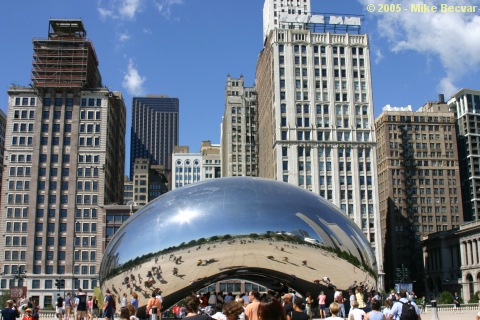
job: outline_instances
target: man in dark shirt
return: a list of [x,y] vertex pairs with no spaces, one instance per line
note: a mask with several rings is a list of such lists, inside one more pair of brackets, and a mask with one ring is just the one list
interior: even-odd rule
[[15,306],[12,300],[8,300],[6,303],[6,307],[1,310],[1,314],[3,319],[6,320],[16,320],[16,318],[20,317],[20,315],[17,309],[16,304]]

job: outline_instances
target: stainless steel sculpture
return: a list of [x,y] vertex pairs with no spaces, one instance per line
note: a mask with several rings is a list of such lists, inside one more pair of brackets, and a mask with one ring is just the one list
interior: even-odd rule
[[190,293],[218,281],[228,279],[242,279],[252,281],[276,290],[289,287],[303,293],[310,291],[316,295],[320,289],[328,290],[329,286],[322,279],[327,276],[331,282],[330,288],[346,289],[354,282],[367,282],[372,288],[376,280],[376,264],[372,249],[359,228],[337,208],[321,197],[311,192],[286,183],[261,178],[234,177],[210,180],[183,187],[167,193],[148,204],[127,220],[115,235],[105,252],[100,271],[102,290],[111,289],[118,296],[135,291],[140,295],[140,305],[144,305],[153,290],[161,289],[164,300],[164,306],[168,307]]

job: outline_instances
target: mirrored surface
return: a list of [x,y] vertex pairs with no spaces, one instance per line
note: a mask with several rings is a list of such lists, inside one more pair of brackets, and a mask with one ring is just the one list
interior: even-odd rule
[[[187,294],[220,280],[231,279],[242,279],[252,281],[276,290],[291,288],[304,293],[308,291],[317,294],[321,287],[346,289],[356,281],[375,285],[376,264],[372,249],[359,228],[337,208],[321,197],[311,192],[289,184],[267,179],[244,177],[214,179],[183,187],[167,193],[148,204],[127,220],[117,232],[107,248],[101,265],[100,276],[103,290],[110,289],[118,296],[135,291],[140,295],[140,305],[145,304],[152,291],[161,289],[165,307],[180,300]],[[330,278],[330,284],[323,281],[324,276]]]

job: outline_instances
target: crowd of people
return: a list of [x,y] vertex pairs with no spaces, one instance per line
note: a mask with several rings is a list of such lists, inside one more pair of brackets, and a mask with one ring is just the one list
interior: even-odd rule
[[[172,310],[175,318],[185,318],[189,320],[205,320],[209,319],[228,320],[310,320],[314,317],[319,317],[323,319],[374,320],[386,320],[399,319],[402,312],[411,312],[420,320],[422,309],[415,302],[415,293],[408,293],[404,290],[393,292],[384,301],[378,293],[371,292],[367,293],[363,292],[362,288],[358,287],[354,290],[350,290],[347,294],[337,289],[331,302],[325,292],[321,291],[315,300],[309,292],[302,296],[294,292],[288,293],[283,295],[270,291],[261,295],[258,291],[252,290],[248,294],[233,296],[230,292],[224,295],[220,292],[213,292],[188,296],[184,304],[174,306]],[[409,310],[405,311],[404,304],[408,306]],[[314,305],[318,302],[318,308]]]
[[[421,313],[425,311],[425,297],[419,299],[420,305],[415,304],[418,297],[414,293],[403,290],[396,292],[394,290],[383,299],[378,292],[365,292],[361,286],[347,291],[336,290],[333,297],[327,295],[324,291],[320,291],[316,298],[308,291],[304,296],[294,292],[283,294],[271,291],[261,294],[255,290],[234,296],[231,291],[225,294],[221,292],[208,292],[201,294],[192,294],[178,304],[167,310],[163,310],[163,299],[160,290],[154,291],[147,302],[145,311],[148,320],[160,320],[164,317],[192,320],[205,320],[209,319],[224,320],[312,320],[314,316],[323,319],[372,320],[386,320],[399,319],[402,312],[412,312],[412,320],[416,314],[417,320],[421,320]],[[119,315],[122,320],[137,320],[138,304],[138,296],[136,292],[132,293],[130,299],[125,292],[120,299],[114,295],[107,289],[101,305],[95,296],[88,296],[80,289],[72,296],[69,292],[63,298],[59,293],[55,305],[56,318],[60,320],[97,320],[101,318],[112,320]],[[18,307],[15,300],[7,300],[6,307],[1,310],[2,320],[15,320],[19,317],[23,320],[39,320],[39,307],[35,305],[32,298],[20,300]],[[455,307],[454,311],[461,313],[460,300],[456,292],[454,298]],[[121,304],[117,310],[116,300]]]

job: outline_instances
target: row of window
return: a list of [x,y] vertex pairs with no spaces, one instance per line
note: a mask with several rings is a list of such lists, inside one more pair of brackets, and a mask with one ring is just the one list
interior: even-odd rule
[[[308,141],[312,140],[310,131],[306,131],[296,130],[296,140],[303,141]],[[331,132],[317,131],[317,141],[334,141],[330,138],[334,135],[329,134]],[[358,142],[363,141],[367,142],[370,141],[370,132],[356,132],[356,140],[354,140]],[[351,141],[351,132],[337,132],[336,141]],[[284,141],[290,140],[288,138],[288,130],[281,130],[281,140]]]
[[32,97],[16,97],[15,100],[15,106],[35,106],[36,104],[36,98]]
[[[344,55],[345,53],[345,47],[341,46],[331,46],[332,53],[335,54]],[[317,53],[325,54],[327,50],[328,46],[322,46],[314,45],[313,48],[314,53],[319,54]],[[294,52],[297,53],[301,52],[302,53],[306,53],[307,49],[307,45],[294,45]],[[359,55],[363,55],[364,53],[364,48],[360,47],[352,47],[351,50],[352,54],[355,55],[358,53]],[[284,52],[285,48],[285,45],[281,44],[280,44],[278,48],[279,48],[279,52]]]
[[[94,236],[88,236],[80,237],[76,236],[75,239],[75,243],[74,245],[78,247],[96,247],[96,237]],[[55,237],[49,236],[47,237],[46,238],[46,245],[49,246],[55,246]],[[35,246],[42,246],[44,245],[43,240],[43,236],[36,236],[35,239]],[[61,236],[63,237],[58,237],[58,246],[66,246],[66,237]]]
[[[53,280],[45,280],[33,279],[32,282],[32,289],[41,289],[41,282],[42,280],[44,284],[43,289],[53,289]],[[82,282],[81,288],[84,290],[87,289],[92,289],[96,287],[97,285],[97,280],[81,280]],[[44,299],[44,307],[47,307],[48,305],[53,306],[52,302],[53,300],[52,296],[45,296]],[[74,289],[78,289],[80,286],[80,280],[77,280],[74,286]],[[6,286],[2,286],[3,289]]]

